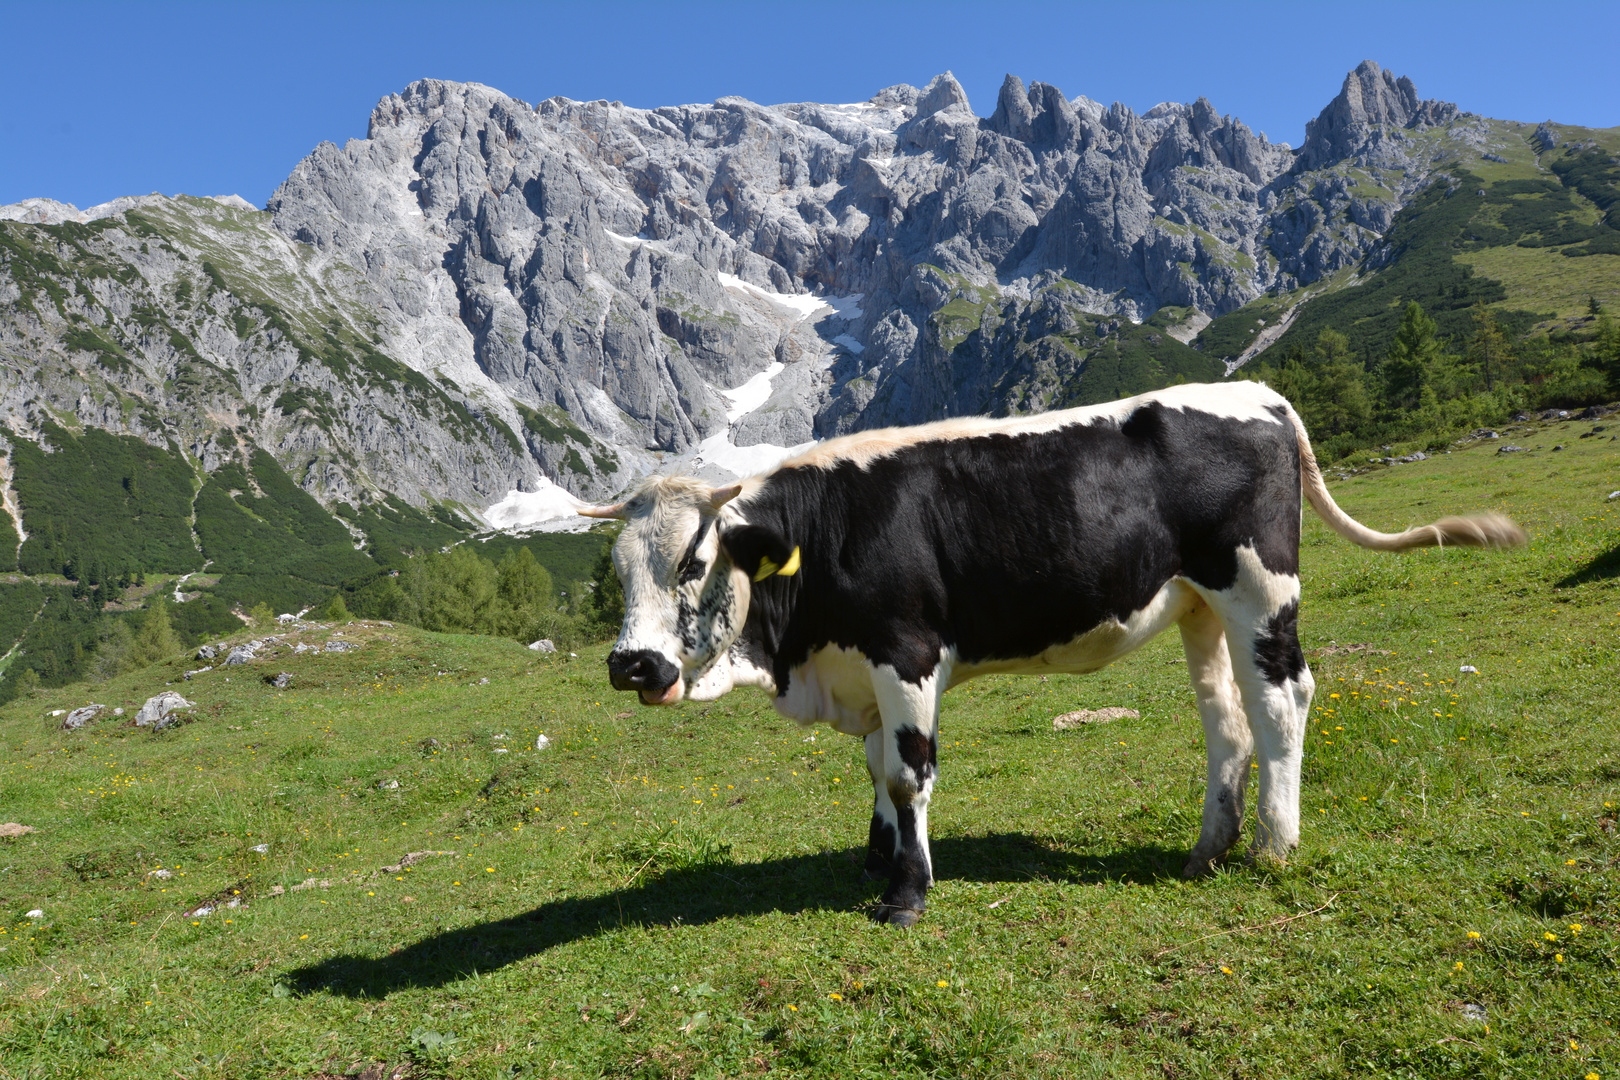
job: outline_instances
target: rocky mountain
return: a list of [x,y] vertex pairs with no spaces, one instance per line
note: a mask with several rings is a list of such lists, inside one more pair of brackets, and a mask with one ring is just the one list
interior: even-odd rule
[[[890,86],[863,103],[758,105],[739,98],[652,110],[555,98],[531,105],[481,85],[421,80],[377,104],[365,139],[317,146],[259,211],[238,200],[142,197],[83,211],[39,199],[0,209],[0,428],[37,442],[48,424],[105,429],[176,449],[203,475],[260,447],[326,506],[365,505],[392,496],[418,507],[447,504],[468,520],[514,526],[567,510],[567,495],[606,497],[653,469],[687,468],[727,476],[763,468],[794,444],[862,428],[978,412],[1037,411],[1223,373],[1234,354],[1189,346],[1209,320],[1339,282],[1365,262],[1402,208],[1446,170],[1529,146],[1530,132],[1419,97],[1411,82],[1365,62],[1309,127],[1303,148],[1272,143],[1203,99],[1135,112],[1008,76],[989,117],[978,116],[949,72],[922,87]],[[1246,351],[1266,343],[1258,325],[1241,342]]]

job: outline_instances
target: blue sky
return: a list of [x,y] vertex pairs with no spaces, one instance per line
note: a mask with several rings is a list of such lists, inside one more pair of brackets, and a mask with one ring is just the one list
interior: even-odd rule
[[422,76],[483,82],[531,102],[557,94],[650,107],[738,94],[761,102],[863,100],[882,87],[954,70],[981,116],[991,112],[1004,73],[1138,109],[1201,95],[1275,139],[1299,145],[1306,121],[1334,96],[1348,70],[1367,57],[1414,80],[1420,92],[1495,117],[1601,126],[1620,125],[1620,67],[1608,53],[1620,34],[1620,4],[1527,2],[1285,3],[840,3],[353,3],[113,4],[0,2],[6,45],[0,79],[0,204],[42,195],[85,206],[129,193],[239,194],[260,205],[316,142],[363,136],[369,111],[379,98]]

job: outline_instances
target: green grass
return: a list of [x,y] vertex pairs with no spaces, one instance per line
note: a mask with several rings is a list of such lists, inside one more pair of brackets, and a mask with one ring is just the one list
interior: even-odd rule
[[1589,298],[1594,297],[1609,311],[1620,309],[1620,255],[1597,254],[1577,259],[1566,257],[1559,248],[1531,248],[1515,246],[1491,247],[1457,254],[1457,261],[1473,270],[1476,275],[1500,281],[1510,299],[1490,305],[1500,310],[1515,307],[1523,307],[1560,318],[1587,315]]
[[[309,1077],[408,1064],[416,1077],[830,1075],[1048,1077],[1612,1077],[1619,1068],[1620,756],[1613,717],[1616,625],[1620,625],[1620,502],[1610,503],[1620,444],[1570,423],[1512,433],[1532,453],[1497,456],[1491,443],[1336,483],[1335,496],[1363,521],[1388,529],[1465,509],[1510,511],[1533,536],[1524,552],[1427,551],[1396,558],[1354,549],[1307,519],[1302,635],[1320,685],[1304,773],[1303,845],[1287,867],[1235,868],[1192,884],[1176,876],[1197,828],[1203,773],[1201,736],[1174,634],[1091,678],[985,678],[948,696],[932,819],[937,881],[924,922],[909,932],[873,925],[864,913],[879,891],[859,880],[870,798],[858,741],[782,722],[756,691],[666,711],[642,709],[606,688],[601,648],[543,659],[511,642],[354,625],[355,653],[277,656],[179,683],[189,656],[99,687],[44,692],[0,710],[0,807],[37,832],[0,846],[0,1077]],[[130,709],[171,681],[196,704],[193,722],[157,736],[107,720],[69,734],[45,713],[93,700]],[[1135,706],[1142,719],[1057,734],[1053,714],[1101,704]],[[197,903],[234,894],[247,906],[186,917]],[[262,674],[293,672],[291,690],[271,690]],[[386,872],[414,851],[453,852]]]

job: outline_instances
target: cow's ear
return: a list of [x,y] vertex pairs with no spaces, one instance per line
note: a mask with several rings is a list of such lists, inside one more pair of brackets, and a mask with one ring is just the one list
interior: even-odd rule
[[799,569],[799,549],[778,533],[766,527],[749,524],[726,529],[720,535],[721,545],[733,563],[757,582],[774,575],[792,576]]

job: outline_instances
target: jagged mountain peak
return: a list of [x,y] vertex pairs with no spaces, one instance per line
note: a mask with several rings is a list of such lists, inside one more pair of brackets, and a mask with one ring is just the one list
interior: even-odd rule
[[1340,92],[1307,127],[1299,161],[1301,169],[1313,169],[1351,155],[1368,137],[1375,128],[1431,126],[1445,123],[1460,116],[1460,111],[1455,104],[1432,99],[1420,99],[1414,83],[1406,76],[1396,76],[1371,60],[1365,60],[1347,75]]

